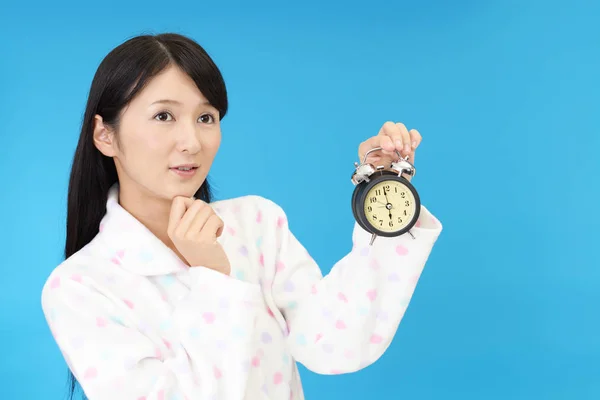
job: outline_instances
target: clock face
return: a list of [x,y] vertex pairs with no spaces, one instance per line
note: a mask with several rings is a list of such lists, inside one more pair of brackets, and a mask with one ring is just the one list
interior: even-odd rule
[[400,182],[395,180],[383,180],[372,187],[366,195],[364,205],[364,214],[371,225],[381,231],[389,233],[398,231],[404,228],[412,221],[416,211],[416,206],[417,202],[412,191],[406,186]]

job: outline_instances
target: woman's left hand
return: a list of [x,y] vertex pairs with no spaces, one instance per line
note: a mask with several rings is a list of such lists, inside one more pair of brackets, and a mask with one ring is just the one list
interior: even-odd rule
[[[362,163],[365,154],[370,150],[377,147],[382,147],[383,150],[372,152],[367,158],[366,162],[371,163],[377,166],[382,165],[388,168],[393,161],[398,161],[398,156],[396,150],[400,153],[402,157],[409,156],[408,161],[415,166],[415,153],[417,148],[421,142],[422,138],[419,132],[415,129],[407,130],[406,126],[402,123],[388,122],[384,123],[378,134],[361,143],[358,150],[359,162]],[[409,180],[412,178],[405,174],[403,176]]]

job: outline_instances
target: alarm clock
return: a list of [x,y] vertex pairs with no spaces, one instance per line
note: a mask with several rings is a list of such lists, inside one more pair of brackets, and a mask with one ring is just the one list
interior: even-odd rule
[[355,220],[363,229],[372,234],[370,244],[371,246],[377,236],[388,237],[396,237],[408,233],[413,237],[410,230],[418,220],[421,207],[420,198],[416,189],[403,175],[415,176],[416,168],[408,161],[409,155],[403,158],[397,150],[398,159],[388,167],[382,166],[375,166],[370,163],[366,163],[367,156],[372,152],[382,150],[381,146],[367,151],[361,164],[354,162],[355,170],[350,179],[355,186],[351,201],[352,210]]

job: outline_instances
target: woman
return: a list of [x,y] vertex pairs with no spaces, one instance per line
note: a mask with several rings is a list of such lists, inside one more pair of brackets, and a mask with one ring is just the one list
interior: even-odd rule
[[[296,360],[321,375],[354,372],[376,361],[390,344],[442,226],[425,207],[411,237],[379,238],[369,247],[371,235],[355,224],[352,251],[337,262],[326,277],[288,228],[285,212],[276,203],[259,196],[245,196],[212,203],[207,176],[221,140],[220,121],[228,111],[226,89],[221,74],[207,53],[194,41],[176,34],[134,37],[116,48],[101,62],[92,84],[70,176],[65,261],[52,272],[42,292],[42,306],[51,330],[72,373],[90,399],[303,399],[303,395]],[[359,157],[375,146],[383,146],[383,155],[369,159],[382,164],[391,161],[396,149],[412,156],[421,139],[417,130],[408,131],[402,124],[386,123],[378,134],[359,145]]]

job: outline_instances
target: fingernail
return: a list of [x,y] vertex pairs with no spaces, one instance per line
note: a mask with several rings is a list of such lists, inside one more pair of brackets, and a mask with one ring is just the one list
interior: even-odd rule
[[417,143],[418,142],[414,141],[412,143],[412,148],[416,148],[417,147]]
[[397,147],[398,148],[402,148],[402,144],[403,145],[401,140],[396,140],[395,143]]
[[409,153],[411,149],[409,144],[407,143],[404,147],[404,151],[408,153],[408,151]]

